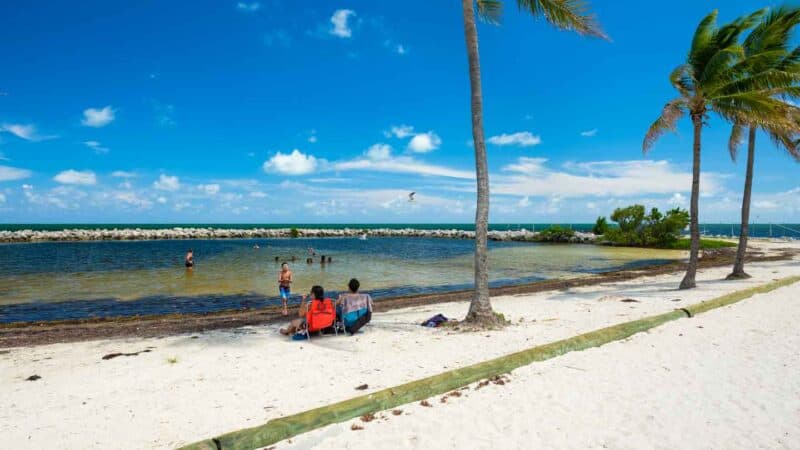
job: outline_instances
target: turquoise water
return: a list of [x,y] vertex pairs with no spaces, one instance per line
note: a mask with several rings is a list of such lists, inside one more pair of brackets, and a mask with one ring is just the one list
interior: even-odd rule
[[[0,322],[6,322],[179,312],[206,312],[226,309],[259,307],[278,304],[277,279],[280,262],[288,260],[295,275],[294,294],[307,292],[313,284],[320,284],[329,291],[343,290],[350,278],[355,277],[378,299],[394,296],[436,292],[470,287],[473,279],[473,240],[410,238],[372,238],[364,241],[354,238],[296,239],[256,239],[70,242],[49,242],[0,245]],[[510,242],[490,242],[490,275],[493,285],[504,285],[552,278],[581,276],[602,271],[670,261],[683,256],[684,252],[585,245],[558,245]],[[196,265],[191,271],[183,268],[183,256],[190,247],[194,250]],[[318,255],[310,265],[305,262],[310,249],[332,258],[331,264],[321,264]]]

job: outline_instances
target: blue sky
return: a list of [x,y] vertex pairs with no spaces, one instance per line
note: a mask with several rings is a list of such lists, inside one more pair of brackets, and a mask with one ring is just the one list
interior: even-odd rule
[[[473,219],[474,189],[467,67],[459,1],[238,1],[187,1],[2,3],[0,16],[0,222],[469,222]],[[665,136],[646,157],[640,151],[644,132],[673,94],[667,75],[684,58],[696,23],[717,6],[722,22],[770,4],[764,2],[679,0],[672,2],[593,2],[592,6],[613,42],[588,39],[557,30],[516,10],[515,2],[506,2],[502,26],[479,24],[479,33],[492,192],[492,222],[586,222],[636,201],[658,207],[687,206],[691,167],[691,129],[683,122],[678,134]],[[744,166],[730,162],[726,148],[729,126],[714,117],[704,132],[702,222],[730,222],[738,219]],[[753,215],[761,221],[800,222],[798,165],[759,135]],[[416,202],[406,201],[408,191],[417,191]]]

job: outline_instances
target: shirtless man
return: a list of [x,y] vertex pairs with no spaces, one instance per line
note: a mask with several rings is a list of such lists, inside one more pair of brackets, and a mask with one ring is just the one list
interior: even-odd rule
[[194,264],[193,254],[193,250],[189,249],[185,257],[185,267],[189,269],[193,268]]
[[283,314],[284,316],[288,315],[288,298],[290,294],[290,287],[293,280],[293,275],[289,268],[288,264],[284,261],[281,265],[281,270],[279,274],[279,290],[282,302],[283,310]]

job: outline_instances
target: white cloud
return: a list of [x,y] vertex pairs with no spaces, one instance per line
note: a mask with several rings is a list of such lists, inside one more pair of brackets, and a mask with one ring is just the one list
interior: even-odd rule
[[119,185],[120,188],[128,190],[132,189],[133,185],[130,181],[126,179],[122,182]]
[[266,198],[267,196],[267,194],[261,191],[253,191],[249,193],[249,196],[253,198]]
[[399,55],[403,55],[407,54],[407,50],[403,45],[399,44],[396,47],[396,51]]
[[103,127],[112,122],[115,118],[115,110],[110,106],[106,106],[100,109],[90,108],[83,111],[83,115],[84,117],[81,122],[84,126],[93,127]]
[[153,187],[158,190],[171,191],[177,191],[180,187],[180,182],[178,176],[170,176],[163,174],[161,174],[158,180],[153,183]]
[[63,184],[84,185],[95,185],[97,181],[95,173],[89,170],[81,171],[70,169],[58,173],[53,179],[58,182]]
[[362,158],[333,164],[332,169],[339,171],[362,170],[368,170],[380,172],[401,173],[407,173],[425,176],[436,176],[463,179],[475,179],[474,173],[470,171],[465,171],[439,166],[427,164],[410,157],[388,157],[384,159],[376,159]]
[[526,207],[530,206],[531,202],[530,201],[529,196],[524,196],[518,203],[517,205],[522,208],[526,208]]
[[435,150],[441,145],[441,141],[440,137],[431,131],[430,132],[417,134],[409,141],[408,148],[411,151],[417,153],[426,153]]
[[113,177],[122,178],[133,178],[138,176],[135,173],[127,171],[123,171],[120,170],[112,172],[111,176]]
[[259,10],[261,6],[259,2],[253,2],[249,3],[245,2],[238,2],[236,6],[238,10],[246,12],[254,12]]
[[287,175],[302,175],[310,173],[316,170],[318,166],[318,161],[314,156],[305,154],[296,149],[289,154],[285,154],[278,152],[271,158],[263,163],[263,170],[268,173],[277,173]]
[[390,158],[392,149],[389,145],[381,143],[377,143],[369,147],[366,153],[367,157],[372,160],[385,160]]
[[579,134],[584,137],[593,137],[597,134],[599,130],[595,128],[596,129],[594,129],[583,131]]
[[17,168],[9,166],[0,165],[0,182],[5,181],[11,181],[23,179],[30,177],[32,173],[30,170]]
[[401,125],[397,126],[393,125],[388,131],[384,131],[384,136],[388,138],[393,136],[399,138],[405,138],[414,135],[414,127],[407,125]]
[[669,200],[669,204],[674,206],[676,207],[685,206],[687,203],[687,197],[680,193],[674,193],[672,197]]
[[218,184],[202,184],[197,186],[198,189],[208,195],[216,195],[220,190],[220,185]]
[[100,142],[96,141],[85,141],[84,144],[85,145],[90,148],[94,150],[97,154],[104,154],[109,152],[108,148],[101,145]]
[[31,124],[24,125],[22,124],[13,124],[5,123],[0,126],[0,132],[7,132],[16,136],[19,138],[30,141],[38,141],[56,138],[55,134],[51,136],[45,136],[39,135],[35,125]]
[[1,150],[0,153],[0,161],[9,161],[9,158],[5,156],[5,155]]
[[776,202],[772,200],[760,200],[762,201],[757,201],[753,203],[754,207],[760,209],[775,209],[779,208],[780,205]]
[[[541,196],[579,197],[603,197],[612,196],[627,197],[651,194],[667,194],[690,191],[691,185],[691,171],[678,170],[666,161],[637,160],[627,161],[604,161],[564,164],[563,170],[554,170],[546,166],[547,159],[542,158],[520,157],[516,163],[505,166],[502,170],[507,174],[494,176],[492,190],[495,194]],[[701,176],[701,192],[710,193],[718,191],[723,176],[717,173],[707,172]]]
[[163,204],[167,203],[167,199],[163,196],[159,196],[156,200],[159,204]]
[[341,38],[350,38],[352,35],[352,30],[347,22],[349,18],[356,15],[355,11],[347,9],[341,9],[335,11],[330,20],[332,26],[328,33]]
[[312,135],[308,137],[307,140],[309,143],[316,143],[317,141],[317,137],[314,135]]
[[115,194],[113,198],[118,201],[134,206],[138,208],[146,209],[152,207],[153,203],[149,200],[138,196],[135,192],[126,191],[128,192],[119,192]]
[[510,134],[502,134],[497,136],[493,136],[487,139],[489,143],[500,146],[513,145],[525,147],[530,146],[534,146],[540,144],[541,140],[540,136],[539,136],[526,131],[522,132],[518,132]]
[[5,203],[6,201],[6,196],[2,193],[0,193],[0,203]]

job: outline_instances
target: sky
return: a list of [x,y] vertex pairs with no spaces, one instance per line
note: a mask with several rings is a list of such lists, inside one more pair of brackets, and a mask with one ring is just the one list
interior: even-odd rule
[[[468,72],[460,1],[446,1],[159,1],[115,2],[88,0],[80,2],[3,2],[0,6],[0,223],[215,222],[266,223],[466,223],[474,220],[475,189]],[[674,94],[667,76],[685,58],[696,24],[715,7],[724,22],[773,3],[738,0],[712,1],[635,2],[625,1],[591,3],[611,41],[596,40],[557,30],[506,1],[501,25],[478,24],[491,195],[490,220],[495,223],[588,223],[620,206],[638,203],[661,208],[687,207],[691,184],[691,128],[687,119],[675,134],[664,136],[646,156],[641,153],[643,134]],[[702,222],[738,222],[745,161],[732,162],[726,149],[730,126],[713,116],[704,131],[700,215]],[[800,222],[800,166],[760,134],[757,145],[752,219],[758,222]]]

